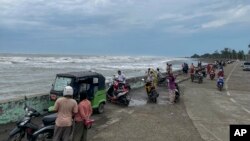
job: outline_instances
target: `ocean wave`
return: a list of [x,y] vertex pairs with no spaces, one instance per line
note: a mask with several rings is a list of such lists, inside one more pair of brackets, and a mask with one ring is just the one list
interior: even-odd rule
[[86,56],[82,57],[2,57],[0,58],[0,62],[9,62],[9,64],[23,64],[21,63],[31,64],[40,63],[38,64],[45,63],[49,63],[47,64],[54,63],[122,63],[120,62],[127,63],[145,62],[160,61],[158,60],[165,61],[169,61],[169,59],[156,57],[140,57],[122,56],[109,56],[111,57],[105,56]]
[[8,61],[0,61],[0,64],[5,65],[9,65],[14,64],[12,62]]
[[170,62],[174,65],[172,69],[177,69],[181,67],[180,65],[183,61],[188,62],[187,60],[180,58],[163,57],[143,56],[82,56],[61,56],[51,55],[45,56],[37,55],[23,56],[25,55],[13,56],[0,56],[0,73],[1,71],[0,80],[1,87],[0,96],[7,94],[13,94],[13,95],[21,93],[41,93],[48,92],[50,88],[51,84],[54,80],[56,74],[59,73],[74,71],[85,71],[90,70],[98,72],[104,75],[107,81],[112,80],[112,76],[117,73],[118,69],[123,71],[128,78],[138,76],[144,75],[146,70],[149,68],[160,68],[163,73],[166,68],[166,62]]

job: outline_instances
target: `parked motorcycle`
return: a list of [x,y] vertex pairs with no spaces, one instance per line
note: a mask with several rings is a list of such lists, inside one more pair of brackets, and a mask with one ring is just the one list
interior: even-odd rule
[[120,104],[127,106],[129,105],[131,98],[129,94],[130,88],[130,86],[126,84],[122,83],[121,84],[118,80],[114,80],[113,83],[110,83],[110,86],[107,92],[107,99],[108,101],[113,103]]
[[203,77],[206,78],[207,76],[206,70],[204,68],[201,73],[202,73]]
[[198,83],[202,83],[203,81],[203,74],[201,72],[197,72],[199,73],[191,74],[191,81],[194,82],[194,80],[198,80]]
[[220,91],[222,91],[224,84],[224,78],[223,77],[219,77],[217,81],[217,86]]
[[210,79],[213,80],[214,80],[215,76],[215,72],[213,71],[211,71],[210,74]]
[[40,115],[40,113],[33,109],[25,105],[25,115],[23,119],[17,122],[16,126],[9,134],[8,141],[21,141],[26,135],[27,140],[30,141],[44,140],[51,139],[53,138],[54,126],[55,126],[56,114],[53,114],[43,117],[42,122],[43,120],[43,125],[41,126],[35,125],[37,124],[32,123],[32,119],[35,117],[41,116]]
[[157,98],[159,95],[156,90],[154,86],[153,87],[152,82],[146,82],[145,85],[145,89],[147,93],[148,97],[148,100],[151,102],[156,103],[157,102]]

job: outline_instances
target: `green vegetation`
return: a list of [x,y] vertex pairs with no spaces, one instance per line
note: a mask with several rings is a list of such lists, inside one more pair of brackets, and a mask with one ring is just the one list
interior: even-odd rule
[[[213,53],[212,54],[208,53],[201,55],[194,54],[194,55],[190,57],[192,58],[202,58],[217,59],[237,59],[244,60],[245,58],[245,54],[243,50],[237,51],[233,49],[228,48],[224,48],[224,50],[219,51],[221,52],[217,51],[216,51]],[[250,44],[249,47],[250,49]]]

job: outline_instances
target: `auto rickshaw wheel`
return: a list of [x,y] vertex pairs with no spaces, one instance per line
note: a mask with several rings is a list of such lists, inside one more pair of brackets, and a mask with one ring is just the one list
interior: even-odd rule
[[98,114],[102,114],[104,111],[104,103],[100,103],[97,109]]

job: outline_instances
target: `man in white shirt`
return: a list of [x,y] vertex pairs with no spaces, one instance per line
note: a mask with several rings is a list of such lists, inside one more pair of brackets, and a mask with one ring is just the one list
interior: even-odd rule
[[125,84],[126,82],[126,78],[124,74],[120,72],[122,71],[118,70],[118,81]]

